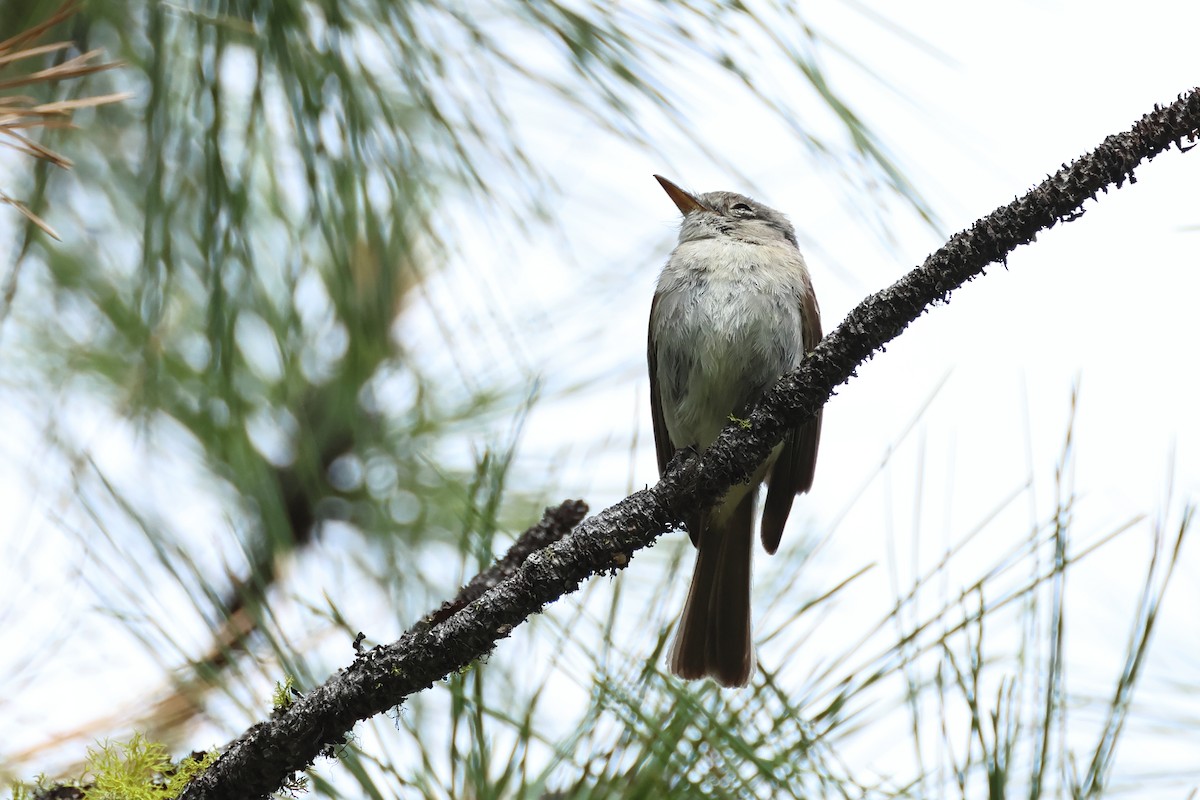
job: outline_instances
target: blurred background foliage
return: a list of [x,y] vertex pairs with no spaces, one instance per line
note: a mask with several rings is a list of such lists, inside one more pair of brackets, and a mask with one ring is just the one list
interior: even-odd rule
[[[880,195],[898,197],[929,222],[933,215],[821,69],[821,52],[849,53],[788,3],[444,2],[110,3],[96,0],[53,32],[82,51],[100,47],[125,66],[79,83],[30,87],[48,97],[130,91],[131,100],[75,114],[79,129],[47,131],[46,143],[72,156],[74,172],[7,158],[4,188],[64,235],[60,244],[14,212],[0,222],[7,253],[0,337],[9,492],[20,497],[21,522],[6,534],[2,620],[15,647],[1,655],[0,780],[74,767],[91,741],[139,732],[180,752],[219,744],[267,713],[272,685],[290,675],[303,691],[349,660],[358,630],[372,643],[391,639],[444,599],[564,492],[554,476],[512,473],[527,410],[587,392],[618,369],[598,368],[570,380],[546,380],[537,349],[547,346],[587,361],[593,328],[571,321],[603,313],[609,277],[583,274],[563,302],[535,303],[508,284],[504,262],[518,238],[561,242],[560,207],[572,181],[551,171],[540,143],[554,125],[634,142],[655,154],[658,130],[675,130],[715,161],[728,161],[691,130],[680,78],[701,67],[750,93],[788,125],[815,168],[836,170],[870,225]],[[1071,782],[1050,731],[1062,714],[1061,665],[1054,658],[1069,496],[1034,521],[1023,543],[969,592],[929,611],[911,590],[873,634],[797,681],[766,672],[744,696],[679,684],[658,673],[668,619],[654,617],[658,648],[646,645],[644,608],[667,609],[666,587],[682,584],[675,548],[663,558],[662,580],[597,582],[517,633],[492,658],[357,731],[348,745],[310,774],[310,789],[334,797],[693,797],[697,785],[712,797],[980,795],[967,787],[1041,786],[1034,765],[1050,763],[1056,787],[1084,793],[1103,782],[1102,744],[1096,744],[1097,783]],[[858,576],[797,586],[815,540],[766,572],[772,605],[763,637],[788,653],[819,623],[822,605]],[[858,775],[839,752],[870,726],[880,707],[909,709],[917,769],[903,776]],[[983,617],[1008,613],[1029,639],[984,696]],[[55,12],[56,2],[6,2],[1,37],[32,26]],[[837,123],[833,136],[807,125],[800,103],[819,106]],[[588,141],[561,144],[590,170]],[[1150,606],[1159,594],[1166,556],[1148,581]],[[929,738],[945,740],[938,763],[923,763]],[[30,71],[75,54],[68,50],[24,63]],[[642,639],[615,631],[619,619],[636,619]],[[564,270],[578,268],[562,245]]]

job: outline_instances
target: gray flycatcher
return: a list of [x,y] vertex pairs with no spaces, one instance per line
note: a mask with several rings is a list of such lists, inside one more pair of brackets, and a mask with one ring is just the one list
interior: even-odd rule
[[[679,239],[658,280],[649,319],[648,361],[654,434],[660,475],[680,448],[707,449],[732,418],[743,418],[780,376],[796,367],[822,336],[818,305],[792,226],[782,213],[733,192],[689,193],[665,178],[654,175],[683,215]],[[756,665],[751,632],[750,580],[752,553],[752,528],[758,485],[767,479],[768,489],[761,524],[761,540],[768,553],[775,553],[795,495],[809,490],[813,481],[821,423],[819,416],[789,433],[747,483],[734,485],[711,512],[690,514],[684,521],[691,540],[698,549],[693,578],[669,658],[670,672],[689,680],[709,676],[726,687],[746,686]]]

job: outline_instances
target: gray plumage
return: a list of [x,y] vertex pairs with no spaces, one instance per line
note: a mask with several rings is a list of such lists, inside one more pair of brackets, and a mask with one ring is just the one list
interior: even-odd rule
[[[648,354],[655,439],[660,471],[664,470],[677,449],[691,447],[703,452],[733,417],[743,417],[782,374],[793,369],[821,338],[818,306],[793,229],[786,216],[743,195],[724,191],[693,195],[656,176],[684,216],[678,242],[659,278],[650,316]],[[690,680],[710,676],[725,686],[745,686],[754,668],[750,618],[750,571],[755,491],[764,478],[769,482],[760,536],[768,553],[776,551],[794,496],[811,488],[820,430],[819,418],[791,432],[747,484],[736,485],[708,515],[694,514],[684,521],[698,553],[692,584],[668,662],[673,673]]]

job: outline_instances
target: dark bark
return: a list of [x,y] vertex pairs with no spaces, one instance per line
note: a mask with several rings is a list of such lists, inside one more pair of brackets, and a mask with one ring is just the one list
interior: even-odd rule
[[380,713],[484,655],[527,618],[592,576],[624,568],[635,551],[647,546],[689,512],[711,505],[736,481],[746,479],[788,429],[811,419],[838,386],[854,376],[856,369],[932,305],[946,300],[951,292],[1045,230],[1082,215],[1084,202],[1133,178],[1133,168],[1176,143],[1195,142],[1200,126],[1200,90],[1193,89],[1165,108],[1157,107],[1125,133],[1109,137],[1095,150],[1055,173],[1027,194],[998,209],[959,234],[894,285],[864,300],[805,360],[797,370],[783,378],[753,412],[746,427],[731,425],[701,458],[676,458],[657,485],[636,493],[582,523],[572,534],[529,555],[510,577],[446,619],[413,629],[394,643],[366,652],[275,718],[256,725],[231,744],[222,757],[181,796],[188,799],[261,797],[278,788],[289,775],[310,765],[317,756],[339,742],[357,721]]
[[453,601],[448,601],[410,629],[407,634],[425,632],[449,618],[491,589],[511,577],[530,555],[561,539],[573,530],[586,515],[589,506],[582,500],[567,500],[556,508],[547,508],[540,522],[526,531],[509,549],[504,556],[487,569],[473,577]]

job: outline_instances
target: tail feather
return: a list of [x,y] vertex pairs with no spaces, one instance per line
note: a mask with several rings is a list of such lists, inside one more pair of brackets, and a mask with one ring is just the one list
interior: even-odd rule
[[699,543],[695,570],[679,626],[669,656],[669,669],[678,676],[687,679],[697,679],[709,676],[725,687],[737,687],[747,685],[755,665],[751,628],[750,583],[752,552],[752,521],[754,510],[754,495],[750,492],[739,504],[732,514],[720,522],[712,517],[696,537]]

